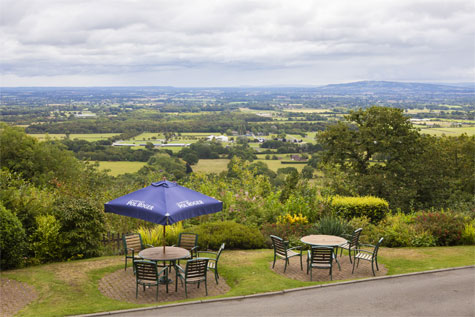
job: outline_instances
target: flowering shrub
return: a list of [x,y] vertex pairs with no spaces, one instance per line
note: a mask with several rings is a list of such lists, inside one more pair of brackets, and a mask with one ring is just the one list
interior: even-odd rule
[[465,228],[464,218],[459,214],[451,212],[445,212],[421,212],[417,214],[414,219],[415,226],[431,233],[436,239],[438,245],[452,245],[461,244],[462,233]]
[[278,216],[277,224],[286,224],[284,223],[293,224],[307,224],[308,222],[307,217],[302,215],[301,213],[292,215],[288,213],[286,213],[286,214],[282,216]]

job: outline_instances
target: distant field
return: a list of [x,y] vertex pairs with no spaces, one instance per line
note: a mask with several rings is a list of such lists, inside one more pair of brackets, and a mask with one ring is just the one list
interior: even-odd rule
[[100,170],[111,169],[108,173],[109,175],[116,176],[127,173],[133,173],[137,172],[140,168],[146,164],[145,162],[135,162],[119,161],[115,162],[107,161],[99,161],[99,168]]
[[[147,142],[159,143],[165,139],[164,135],[160,133],[155,133],[145,132],[133,138],[125,140],[120,143],[137,144],[143,144]],[[167,142],[170,143],[181,143],[185,144],[194,143],[198,142],[200,139],[205,138],[211,135],[213,133],[182,133],[181,136],[174,137]],[[152,138],[155,137],[155,139]]]
[[[192,166],[193,171],[197,172],[206,173],[219,173],[223,171],[227,170],[227,164],[229,163],[229,159],[200,159],[198,163]],[[281,160],[267,160],[263,159],[263,155],[259,154],[258,159],[253,162],[261,161],[267,164],[269,168],[275,172],[280,168],[290,167],[294,167],[300,172],[306,164],[281,164]],[[287,155],[281,155],[285,160],[289,160],[289,156],[288,158]]]
[[[116,135],[118,135],[118,133],[103,133],[101,134],[70,134],[70,139],[77,139],[84,140],[92,142],[93,141],[104,140]],[[28,134],[31,136],[36,138],[41,141],[45,141],[46,140],[47,136],[51,139],[62,139],[66,137],[66,135],[64,134]]]
[[223,171],[227,170],[227,164],[229,163],[229,159],[200,159],[198,163],[197,164],[192,166],[193,171],[207,174],[208,173],[219,173]]
[[475,127],[465,127],[457,128],[444,127],[440,128],[425,128],[421,129],[421,133],[433,135],[440,136],[444,134],[447,136],[457,136],[462,134],[465,133],[468,135],[475,135]]
[[259,159],[254,161],[260,161],[266,163],[269,168],[270,169],[276,173],[279,168],[294,167],[300,172],[306,165],[307,164],[283,164],[282,165],[281,160],[271,160]]
[[285,112],[293,112],[310,113],[318,113],[331,112],[331,110],[329,109],[315,109],[304,108],[300,109],[284,109]]

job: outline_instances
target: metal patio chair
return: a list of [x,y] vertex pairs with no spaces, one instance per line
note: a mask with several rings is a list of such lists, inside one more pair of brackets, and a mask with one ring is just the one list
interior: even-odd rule
[[[274,268],[277,256],[278,257],[279,257],[284,260],[285,260],[284,273],[285,273],[287,266],[289,263],[289,259],[296,256],[300,257],[300,260],[301,270],[303,270],[302,257],[302,249],[299,245],[298,247],[288,248],[288,241],[284,241],[282,238],[272,235],[270,235],[273,244],[274,252],[274,259],[272,268]],[[295,252],[292,250],[298,250],[301,252],[299,253]]]
[[355,256],[354,258],[352,274],[353,274],[355,267],[355,263],[357,268],[360,260],[370,261],[373,275],[375,276],[374,265],[375,264],[376,264],[376,268],[379,272],[378,261],[377,257],[378,253],[379,247],[384,239],[383,236],[377,243],[376,245],[366,244],[360,244],[360,246],[363,246],[371,248],[373,250],[355,249]]
[[310,271],[310,280],[312,281],[313,277],[312,276],[312,272],[313,268],[320,269],[329,269],[329,274],[332,281],[332,267],[334,255],[334,251],[332,247],[326,247],[312,246],[311,250],[307,250],[307,275]]

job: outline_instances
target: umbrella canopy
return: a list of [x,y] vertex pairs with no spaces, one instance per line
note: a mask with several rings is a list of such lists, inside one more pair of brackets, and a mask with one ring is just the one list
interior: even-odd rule
[[159,182],[153,183],[151,185],[113,200],[105,203],[105,212],[109,212],[140,219],[163,225],[169,225],[179,221],[207,214],[218,212],[222,210],[223,203],[213,198],[179,185],[174,182],[164,180]]

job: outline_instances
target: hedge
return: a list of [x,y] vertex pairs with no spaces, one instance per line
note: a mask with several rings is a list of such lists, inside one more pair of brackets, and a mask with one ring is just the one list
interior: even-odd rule
[[219,249],[219,248],[222,243],[226,243],[226,249],[256,249],[265,247],[264,237],[257,228],[253,228],[231,221],[225,221],[223,222],[214,222],[206,223],[188,228],[187,227],[184,231],[198,234],[198,241],[199,249],[202,250],[208,249],[215,250]]
[[378,223],[389,211],[389,203],[383,199],[371,196],[355,197],[337,196],[333,196],[330,205],[333,212],[342,217],[349,220],[355,217],[360,217],[365,216],[369,218],[372,223]]

